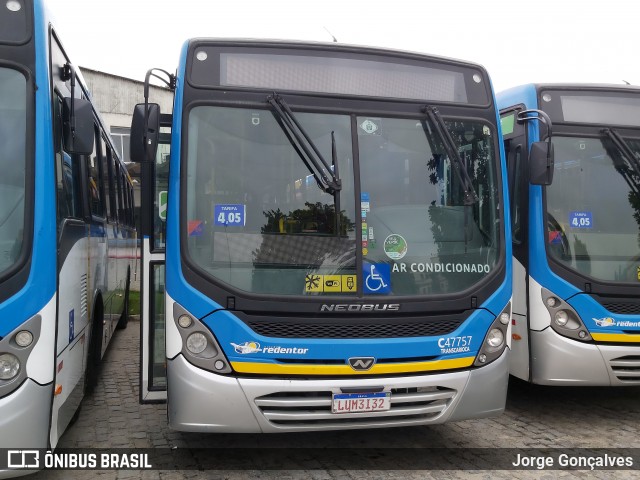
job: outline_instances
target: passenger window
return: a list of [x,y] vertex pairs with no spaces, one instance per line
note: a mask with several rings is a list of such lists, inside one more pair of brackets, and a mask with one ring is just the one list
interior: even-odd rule
[[104,137],[100,134],[100,149],[103,191],[105,216],[112,220],[115,215],[115,211],[111,202],[113,197],[112,175],[110,165],[110,152],[105,141]]
[[62,101],[59,97],[54,102],[54,135],[57,183],[58,217],[59,223],[66,218],[75,218],[79,217],[79,207],[77,183],[79,170],[72,160],[71,156],[63,150],[62,133]]
[[94,144],[94,150],[88,159],[88,191],[91,214],[97,216],[103,216],[104,212],[102,198],[100,190],[101,183],[100,174],[100,161],[97,150],[99,143],[97,140]]

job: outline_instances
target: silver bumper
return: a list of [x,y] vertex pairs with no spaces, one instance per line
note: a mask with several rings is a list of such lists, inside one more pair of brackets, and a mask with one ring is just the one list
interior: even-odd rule
[[[171,428],[184,431],[254,433],[308,431],[388,427],[433,424],[500,414],[505,406],[508,378],[508,349],[499,359],[483,368],[448,373],[402,377],[309,380],[257,379],[225,377],[208,372],[191,365],[180,355],[168,362],[168,415]],[[380,412],[331,414],[331,394],[354,388],[375,391],[381,388],[391,392],[391,410]]]
[[[49,422],[51,403],[52,389],[51,385],[41,386],[28,378],[16,391],[6,397],[0,399],[0,449],[46,449],[48,444]],[[0,470],[0,478],[9,478],[34,473],[34,471],[14,470]]]
[[627,386],[640,385],[640,346],[624,346],[597,344],[587,344],[560,336],[550,328],[540,331],[531,331],[532,379],[533,383],[544,385],[585,386]]

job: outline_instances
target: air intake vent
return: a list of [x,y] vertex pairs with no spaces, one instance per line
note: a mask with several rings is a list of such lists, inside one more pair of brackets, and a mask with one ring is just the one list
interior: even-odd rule
[[607,302],[603,303],[603,307],[607,309],[610,312],[618,314],[625,314],[629,315],[636,314],[640,314],[640,303],[622,302]]
[[614,374],[620,382],[631,385],[640,385],[640,356],[625,356],[609,360],[609,364]]
[[297,427],[308,427],[345,428],[363,426],[409,425],[434,419],[442,413],[456,396],[457,390],[444,387],[429,386],[395,389],[390,389],[391,409],[386,411],[336,414],[332,413],[332,391],[302,392],[280,392],[256,398],[255,403],[268,421],[276,426]]
[[384,338],[440,336],[449,334],[458,328],[463,320],[407,322],[398,321],[382,323],[381,322],[373,323],[343,321],[342,323],[315,323],[312,319],[304,322],[296,321],[285,322],[255,321],[248,322],[249,326],[258,334],[267,337],[292,338]]

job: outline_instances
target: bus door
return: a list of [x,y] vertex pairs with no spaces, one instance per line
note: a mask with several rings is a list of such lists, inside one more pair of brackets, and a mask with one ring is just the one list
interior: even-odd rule
[[526,124],[517,120],[518,113],[524,109],[523,104],[500,111],[501,125],[506,156],[511,213],[513,264],[513,299],[512,316],[514,324],[512,326],[512,352],[510,356],[510,374],[526,380],[529,380],[529,342],[527,313],[528,250],[527,234],[528,230],[528,170],[527,166],[528,148],[526,137]]
[[165,312],[165,252],[167,201],[170,149],[170,115],[162,115],[158,149],[155,162],[141,163],[141,216],[142,249],[141,260],[143,276],[142,280],[140,305],[141,311],[141,320],[140,403],[166,402]]

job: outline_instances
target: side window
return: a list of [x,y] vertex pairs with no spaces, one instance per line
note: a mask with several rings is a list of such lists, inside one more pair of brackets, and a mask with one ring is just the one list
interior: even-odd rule
[[130,216],[129,223],[131,227],[135,227],[134,203],[133,193],[133,189],[131,185],[130,184],[128,189],[129,195],[129,214]]
[[110,181],[111,189],[110,206],[112,214],[112,219],[117,223],[119,218],[118,213],[118,188],[117,183],[118,167],[118,163],[116,155],[113,150],[109,149],[110,163]]
[[58,216],[58,223],[67,218],[75,218],[79,217],[78,178],[79,172],[78,165],[74,165],[72,158],[69,154],[64,151],[62,139],[62,101],[58,96],[54,100],[54,123],[53,127],[55,148],[56,180]]
[[129,162],[130,160],[129,156],[130,146],[130,128],[126,127],[111,127],[111,131],[110,131],[114,146],[121,159],[125,162]]
[[111,162],[110,151],[105,141],[104,137],[100,134],[100,151],[101,161],[100,163],[102,172],[102,178],[104,205],[105,214],[109,219],[113,219],[115,215],[115,211],[112,204],[113,192],[113,185],[111,169]]
[[117,191],[117,199],[118,217],[119,223],[125,224],[125,220],[123,208],[124,208],[122,192],[122,187],[123,189],[121,178],[120,166],[116,161],[115,165],[115,169],[114,173],[116,181]]
[[[94,152],[87,158],[88,163],[87,167],[88,179],[88,191],[91,214],[98,216],[104,216],[103,202],[101,192],[102,185],[100,173],[100,159],[97,150],[100,144],[98,138],[99,138],[96,134],[96,141],[94,144]],[[97,126],[96,128],[96,133],[98,133]]]
[[121,170],[121,178],[123,190],[122,189],[123,199],[123,205],[124,221],[125,225],[130,225],[129,212],[128,185],[125,174],[124,170]]

